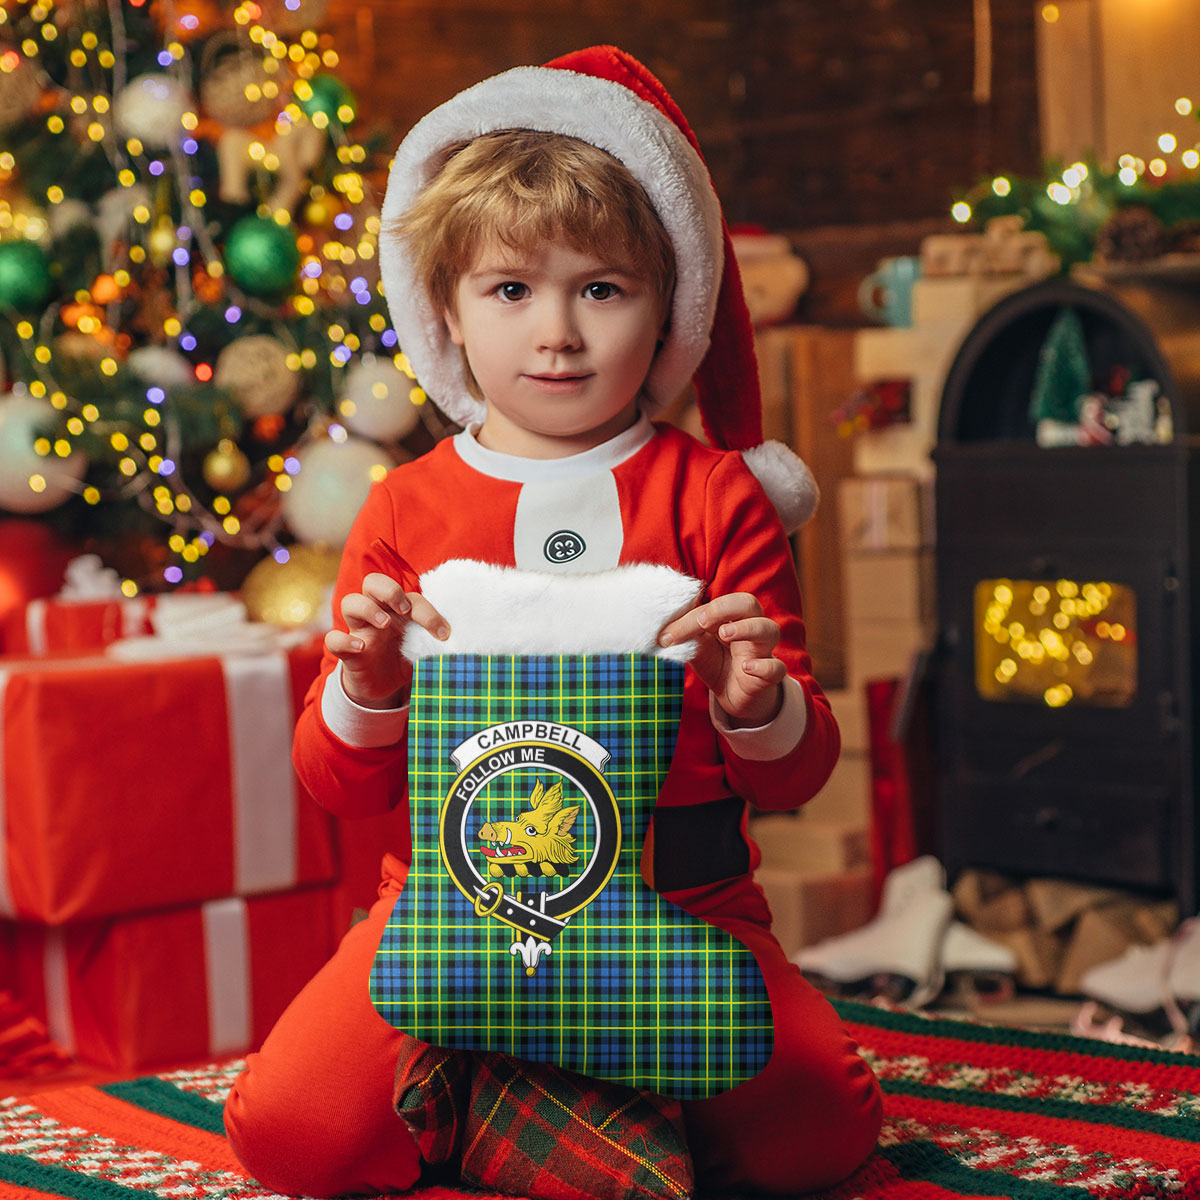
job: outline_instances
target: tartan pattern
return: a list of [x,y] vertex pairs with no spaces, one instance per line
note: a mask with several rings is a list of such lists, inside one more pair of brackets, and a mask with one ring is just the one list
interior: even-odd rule
[[432,1046],[404,1036],[397,1062],[394,1101],[396,1110],[416,1139],[423,1162],[436,1165],[457,1161],[461,1152],[463,1125],[471,1083],[471,1057],[469,1053]]
[[547,1200],[686,1200],[693,1195],[693,1171],[686,1145],[681,1104],[656,1095],[590,1080],[546,1065],[526,1063],[498,1054],[472,1055],[476,1062],[465,1129],[461,1176],[463,1184]]
[[426,1163],[453,1165],[464,1184],[542,1200],[683,1200],[692,1195],[693,1172],[687,1148],[680,1102],[493,1053],[445,1050],[405,1037],[399,1056],[395,1089],[395,1109],[416,1138]]
[[[773,1048],[773,1025],[764,982],[752,954],[733,937],[672,905],[646,886],[640,874],[641,848],[659,788],[673,753],[682,699],[683,666],[655,657],[629,654],[584,656],[445,656],[423,659],[416,666],[410,712],[410,785],[414,854],[409,876],[383,936],[371,977],[371,1000],[387,1021],[425,1042],[451,1048],[496,1051],[680,1098],[704,1097],[730,1088],[761,1071]],[[520,720],[552,721],[582,730],[602,744],[611,757],[603,773],[620,807],[621,845],[612,877],[597,897],[571,919],[531,978],[511,950],[515,929],[477,914],[447,873],[439,847],[440,807],[459,774],[449,753],[483,727]],[[468,820],[475,831],[486,821],[509,820],[523,809],[537,781],[551,782],[544,767],[511,769],[482,788]],[[589,804],[565,778],[566,804],[581,804],[575,848],[580,860],[551,889],[579,876],[595,849]],[[504,886],[546,890],[543,878],[504,880]]]

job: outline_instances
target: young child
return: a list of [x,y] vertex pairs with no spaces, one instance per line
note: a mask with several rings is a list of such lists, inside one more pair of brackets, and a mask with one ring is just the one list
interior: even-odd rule
[[[345,547],[324,665],[296,729],[295,762],[306,787],[333,812],[352,818],[408,804],[405,736],[410,673],[398,645],[410,625],[452,647],[453,629],[376,541],[396,546],[418,577],[453,559],[546,573],[595,574],[635,564],[658,564],[696,581],[703,600],[661,628],[660,645],[694,643],[675,755],[657,804],[642,866],[648,883],[677,906],[734,935],[754,953],[768,988],[775,1030],[774,1053],[759,1075],[721,1094],[683,1104],[698,1187],[792,1194],[831,1184],[849,1174],[874,1147],[881,1117],[878,1086],[829,1004],[804,981],[770,934],[768,906],[751,877],[758,853],[746,836],[746,809],[793,809],[820,790],[839,752],[836,724],[810,669],[793,564],[784,526],[747,461],[803,520],[812,482],[797,459],[763,447],[751,331],[718,205],[691,132],[662,85],[635,60],[608,46],[488,79],[429,114],[404,141],[394,163],[385,206],[382,271],[395,326],[420,382],[465,431],[393,472],[371,492]],[[242,1163],[268,1188],[318,1196],[410,1188],[421,1173],[420,1153],[393,1110],[394,1071],[404,1037],[372,1009],[367,980],[387,917],[404,883],[411,848],[386,856],[379,901],[287,1011],[235,1085],[226,1106],[227,1133]],[[712,448],[650,419],[694,380]]]

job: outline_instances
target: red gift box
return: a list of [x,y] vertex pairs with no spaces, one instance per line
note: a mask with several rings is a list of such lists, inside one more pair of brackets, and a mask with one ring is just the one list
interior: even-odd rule
[[289,652],[127,663],[102,657],[0,658],[0,820],[5,839],[0,859],[0,914],[50,924],[164,908],[228,896],[270,893],[337,879],[338,865],[332,818],[311,799],[295,778],[290,756],[294,718],[319,665],[320,644],[314,641]]
[[15,960],[19,995],[32,1013],[45,1021],[52,1039],[82,1061],[124,1072],[240,1054],[259,1045],[289,1002],[328,959],[334,948],[329,887],[318,887],[261,897],[222,899],[190,907],[51,928],[22,922],[15,927]]
[[96,650],[123,638],[146,635],[153,633],[151,616],[155,602],[154,596],[139,596],[129,599],[85,600],[35,599],[13,613],[6,624],[4,650],[8,653],[36,654]]

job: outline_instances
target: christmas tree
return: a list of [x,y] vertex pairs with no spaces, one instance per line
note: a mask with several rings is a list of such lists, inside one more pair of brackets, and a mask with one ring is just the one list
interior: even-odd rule
[[124,590],[158,589],[211,575],[220,560],[243,570],[268,555],[285,562],[292,544],[338,547],[372,480],[441,431],[390,330],[377,278],[379,219],[373,184],[382,178],[381,146],[356,136],[356,99],[340,78],[333,40],[319,29],[327,0],[0,0],[0,514],[37,514],[86,548],[137,547],[133,563],[123,561]]

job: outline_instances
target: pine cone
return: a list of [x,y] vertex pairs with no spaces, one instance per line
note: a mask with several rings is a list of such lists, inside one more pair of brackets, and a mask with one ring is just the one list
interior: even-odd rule
[[1148,207],[1136,205],[1120,209],[1102,225],[1096,236],[1096,258],[1104,262],[1143,262],[1157,257],[1164,253],[1167,242],[1166,232],[1159,218]]

